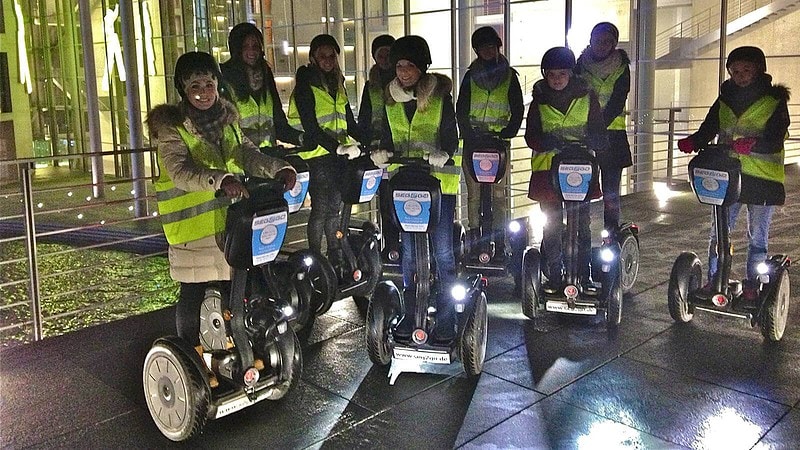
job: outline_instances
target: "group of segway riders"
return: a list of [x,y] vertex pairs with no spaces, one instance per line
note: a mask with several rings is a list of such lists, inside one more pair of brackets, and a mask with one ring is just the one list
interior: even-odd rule
[[[610,326],[620,324],[622,292],[630,288],[638,270],[638,228],[620,222],[621,171],[632,163],[623,111],[630,86],[629,58],[617,45],[620,33],[611,22],[595,25],[588,48],[578,58],[565,46],[546,51],[527,116],[525,139],[532,152],[528,198],[537,201],[546,218],[541,247],[518,246],[508,230],[508,153],[523,121],[523,97],[517,73],[500,52],[503,43],[493,27],[480,27],[470,41],[477,57],[469,66],[454,105],[451,79],[428,70],[432,62],[428,43],[420,36],[375,37],[371,50],[375,61],[362,95],[357,121],[351,109],[338,61],[341,48],[333,36],[321,33],[310,42],[309,64],[299,67],[287,114],[283,109],[271,69],[265,60],[262,32],[249,22],[236,25],[229,34],[230,59],[220,67],[209,53],[189,52],[177,59],[174,81],[180,102],[154,107],[146,121],[158,152],[159,177],[156,183],[159,212],[169,245],[170,274],[181,286],[176,312],[177,337],[159,338],[145,360],[143,379],[148,406],[159,429],[171,440],[185,440],[201,432],[206,420],[225,415],[264,399],[280,399],[298,380],[303,366],[299,340],[334,298],[352,296],[365,302],[368,352],[374,364],[391,365],[390,382],[413,365],[448,364],[460,359],[468,376],[481,374],[485,352],[487,319],[484,270],[511,266],[526,315],[533,318],[546,311],[577,314],[604,314]],[[708,283],[700,288],[698,279],[676,282],[675,293],[696,299],[734,294],[756,320],[769,291],[789,290],[785,270],[767,281],[755,266],[766,260],[768,229],[774,207],[783,203],[783,138],[789,125],[786,88],[771,85],[763,52],[750,46],[734,50],[726,61],[731,77],[697,133],[679,142],[681,152],[701,150],[716,134],[740,165],[741,195],[729,208],[731,229],[742,206],[747,204],[750,245],[743,290],[733,293],[717,279],[720,232],[712,226]],[[307,228],[308,250],[288,258],[280,255],[290,209],[285,200],[306,180],[312,204]],[[381,228],[367,222],[359,229],[349,226],[350,206],[370,200],[379,191]],[[592,250],[588,202],[603,195],[604,245]],[[464,238],[454,216],[462,169],[466,174],[469,220]],[[381,279],[381,262],[399,262],[403,286]],[[693,310],[693,299],[670,300],[670,311],[684,322]],[[464,265],[472,268],[471,275],[459,275],[459,245],[465,245]],[[290,163],[285,144],[298,156]]]

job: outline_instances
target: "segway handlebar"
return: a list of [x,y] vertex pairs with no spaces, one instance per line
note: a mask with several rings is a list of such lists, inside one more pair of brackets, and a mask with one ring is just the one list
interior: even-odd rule
[[698,153],[703,152],[727,152],[731,150],[731,145],[729,144],[716,143],[716,144],[709,143],[699,147]]
[[[432,167],[428,161],[421,158],[411,157],[396,157],[392,156],[387,160],[387,164],[398,164],[411,166],[424,167]],[[454,159],[451,157],[446,161],[445,166],[453,166],[455,163]]]
[[[250,195],[262,195],[270,192],[282,195],[285,190],[284,181],[279,179],[255,177],[245,177],[244,181],[238,178],[245,186]],[[225,190],[220,188],[215,191],[215,198],[221,198],[226,196]]]

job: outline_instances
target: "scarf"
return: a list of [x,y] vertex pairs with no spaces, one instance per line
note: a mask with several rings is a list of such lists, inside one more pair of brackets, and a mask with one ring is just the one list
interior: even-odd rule
[[490,91],[497,87],[506,77],[510,68],[509,62],[502,54],[498,54],[497,60],[485,61],[479,58],[473,61],[469,67],[472,80],[481,88]]
[[404,103],[412,100],[416,100],[416,96],[414,94],[414,89],[412,88],[407,90],[401,86],[399,80],[396,78],[389,83],[389,92],[393,100],[398,103]]
[[209,109],[202,111],[192,106],[188,100],[184,98],[180,104],[180,108],[184,115],[188,117],[202,138],[216,145],[219,145],[223,133],[223,129],[228,123],[228,114],[220,101],[215,102]]
[[594,60],[591,55],[591,51],[588,46],[582,54],[580,59],[581,67],[588,72],[597,77],[604,80],[620,67],[623,63],[620,51],[617,49],[613,50],[610,55],[604,59],[599,61]]

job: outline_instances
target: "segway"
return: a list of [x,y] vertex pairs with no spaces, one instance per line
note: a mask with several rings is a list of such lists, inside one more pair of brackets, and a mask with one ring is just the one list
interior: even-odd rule
[[598,173],[598,166],[593,154],[580,143],[570,141],[553,159],[551,165],[551,181],[557,194],[565,204],[566,218],[566,233],[562,252],[565,272],[563,289],[550,293],[542,289],[542,255],[538,248],[528,248],[523,257],[522,272],[523,288],[522,309],[525,316],[534,319],[548,312],[572,315],[601,316],[609,328],[614,328],[621,322],[622,310],[622,274],[621,245],[610,235],[604,236],[600,249],[591,253],[597,254],[597,259],[591,262],[597,274],[592,281],[600,283],[600,288],[585,289],[586,280],[581,280],[578,253],[579,207],[589,201],[590,187],[595,184]]
[[[369,356],[373,363],[380,366],[391,365],[389,376],[392,385],[402,372],[426,372],[430,365],[447,365],[459,358],[468,377],[481,374],[485,357],[487,337],[487,302],[485,293],[486,279],[477,274],[456,282],[449,293],[453,301],[457,317],[457,336],[452,342],[436,342],[429,338],[437,326],[436,291],[447,287],[437,285],[431,265],[429,238],[426,233],[439,220],[441,195],[440,182],[430,174],[430,167],[417,158],[392,158],[389,162],[404,164],[389,182],[392,197],[393,215],[399,226],[413,241],[416,257],[416,278],[414,286],[402,291],[389,279],[378,284],[368,306],[366,320],[366,343]],[[406,316],[414,318],[414,329],[410,336],[396,335],[397,326]],[[416,307],[412,312],[404,309],[404,296],[415,295]]]
[[496,250],[498,246],[505,248],[505,245],[498,245],[497,239],[504,239],[504,236],[494,236],[493,223],[494,217],[492,193],[493,185],[501,182],[505,174],[508,158],[508,144],[495,136],[483,135],[465,149],[465,156],[468,175],[480,185],[479,227],[477,235],[468,234],[466,241],[466,256],[464,260],[464,268],[469,271],[479,272],[488,275],[505,276],[509,274],[513,275],[517,289],[521,284],[521,276],[522,256],[528,244],[528,223],[526,218],[513,219],[507,228],[510,252],[505,250],[500,255]]
[[762,334],[768,341],[776,342],[782,339],[787,322],[790,293],[790,285],[788,271],[791,261],[787,255],[774,255],[758,265],[758,296],[754,302],[744,299],[742,281],[730,279],[733,251],[729,235],[729,206],[738,201],[741,185],[741,162],[728,154],[730,147],[726,145],[708,145],[689,162],[689,176],[692,188],[699,202],[713,207],[714,221],[717,237],[718,270],[710,281],[712,292],[702,292],[702,266],[697,254],[692,252],[682,252],[673,265],[668,286],[668,305],[670,314],[675,322],[684,323],[691,321],[696,310],[734,318],[745,319],[751,327],[760,326]]
[[351,225],[352,205],[370,202],[375,195],[381,182],[382,170],[376,167],[367,156],[363,156],[347,162],[342,178],[341,186],[343,203],[339,213],[340,221],[337,234],[342,252],[342,259],[326,258],[311,249],[298,250],[288,258],[295,271],[308,279],[312,286],[317,316],[326,313],[336,300],[352,297],[360,310],[365,313],[370,298],[381,275],[382,269],[379,244],[380,234],[377,225],[370,221],[364,221],[359,228]]
[[200,313],[200,346],[195,348],[179,337],[169,336],[157,339],[146,356],[143,369],[143,385],[147,406],[153,420],[164,436],[173,441],[184,441],[201,433],[207,421],[220,418],[264,400],[278,400],[298,384],[302,369],[302,356],[298,338],[290,324],[295,313],[286,298],[293,296],[310,296],[310,287],[300,279],[287,277],[277,282],[265,283],[264,272],[272,272],[272,264],[280,249],[286,232],[288,209],[282,196],[283,182],[275,180],[251,179],[246,184],[251,196],[228,207],[224,248],[225,257],[232,270],[232,280],[229,292],[221,286],[211,286],[206,290]]

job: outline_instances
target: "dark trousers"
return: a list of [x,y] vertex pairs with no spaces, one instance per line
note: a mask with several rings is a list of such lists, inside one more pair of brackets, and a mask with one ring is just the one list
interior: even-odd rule
[[328,155],[308,160],[310,176],[309,185],[309,193],[311,197],[311,210],[307,226],[307,233],[309,248],[321,252],[322,239],[324,234],[326,240],[328,251],[339,248],[339,241],[335,236],[340,224],[339,214],[342,206],[342,198],[338,183],[342,183],[342,176],[344,168],[342,161],[333,155]]
[[601,186],[603,193],[604,217],[604,229],[612,231],[618,228],[620,221],[621,214],[620,195],[620,187],[623,168],[616,164],[600,164]]
[[[543,231],[542,246],[544,265],[551,281],[559,281],[564,267],[563,254],[562,249],[565,229],[564,220],[565,208],[562,202],[546,202],[540,202],[540,207],[546,218]],[[579,225],[577,243],[578,273],[579,278],[585,281],[589,280],[589,267],[591,252],[590,213],[590,202],[577,204]]]

